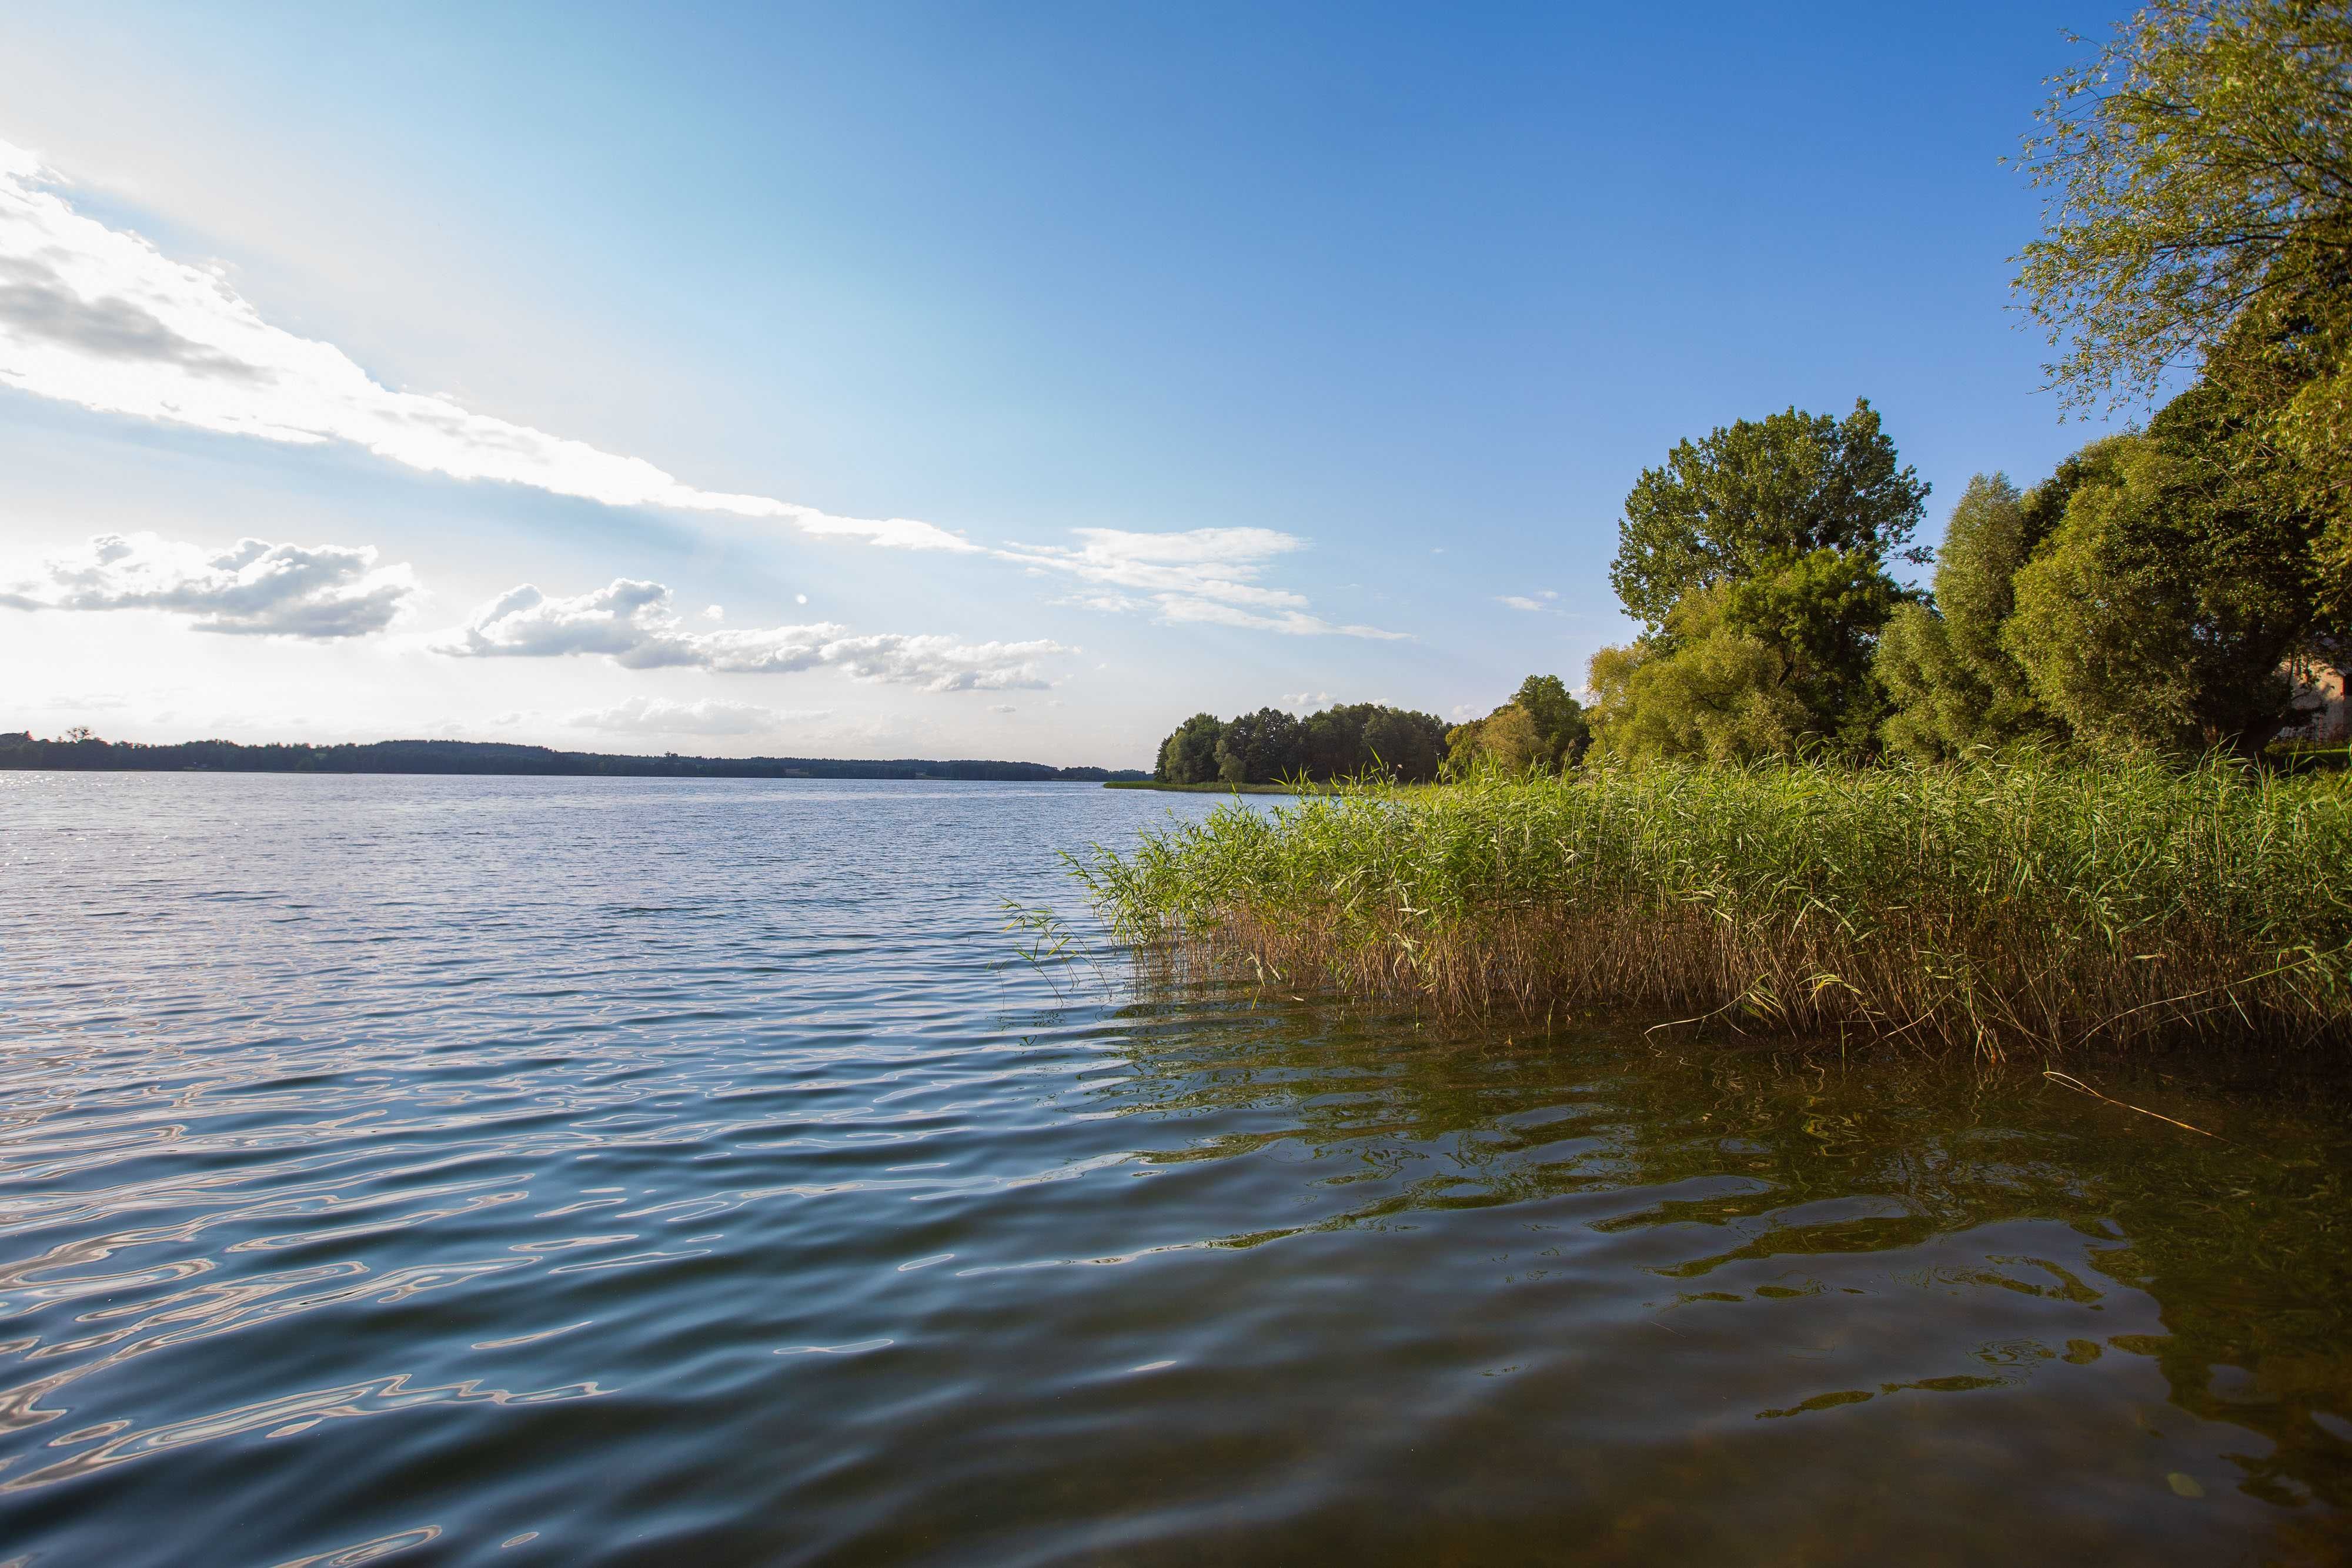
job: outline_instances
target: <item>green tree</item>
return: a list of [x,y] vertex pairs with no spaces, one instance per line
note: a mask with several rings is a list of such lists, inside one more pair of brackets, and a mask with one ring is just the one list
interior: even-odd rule
[[1794,752],[1813,727],[1812,716],[1789,680],[1789,662],[1769,643],[1729,622],[1726,613],[1730,590],[1727,584],[1686,594],[1669,612],[1662,634],[1596,653],[1589,671],[1596,753],[1625,761],[1680,757],[1738,763]]
[[1217,748],[1223,727],[1214,715],[1203,712],[1188,718],[1162,742],[1155,769],[1155,780],[1165,783],[1192,784],[1216,781],[1219,776]]
[[1879,635],[1894,608],[1910,597],[1867,554],[1822,548],[1754,576],[1727,582],[1720,590],[1717,611],[1723,632],[1757,639],[1780,655],[1784,690],[1805,710],[1804,731],[1856,756],[1873,749],[1887,702],[1871,668]]
[[1497,708],[1481,725],[1480,753],[1512,776],[1547,770],[1549,760],[1545,739],[1534,716],[1515,702]]
[[1446,731],[1446,752],[1444,768],[1446,776],[1458,779],[1465,777],[1475,770],[1484,758],[1483,742],[1486,719],[1471,719]]
[[1527,676],[1513,696],[1511,705],[1528,715],[1538,736],[1540,756],[1548,770],[1563,771],[1580,758],[1590,742],[1590,728],[1580,703],[1558,675],[1542,674]]
[[2315,520],[2314,558],[2317,639],[2340,666],[2347,662],[2347,632],[2352,630],[2352,288],[2340,280],[2334,286],[2274,290],[2253,302],[2207,361],[2200,422],[2213,455],[2242,483],[2263,492],[2263,505],[2296,510]]
[[1934,578],[1933,602],[1897,605],[1882,635],[1873,665],[1895,708],[1882,727],[1885,740],[1896,751],[1922,759],[1950,758],[1972,747],[2002,746],[2035,736],[2055,736],[2061,728],[2034,698],[2025,669],[2000,639],[2014,607],[2013,578],[2037,544],[2054,527],[2084,469],[2080,458],[2069,460],[2063,486],[2057,479],[2022,497],[2004,475],[1976,475],[1952,512]]
[[2147,434],[2113,437],[2093,448],[2055,532],[2013,578],[2015,609],[2000,639],[2024,669],[2036,699],[2087,739],[2186,752],[2219,746],[2255,752],[2290,718],[2289,686],[2280,668],[2313,624],[2312,521],[2231,470],[2215,451],[2220,389],[2200,385],[2170,404]]
[[1378,706],[1372,709],[1365,723],[1363,741],[1367,765],[1376,764],[1392,779],[1405,782],[1427,782],[1439,777],[1445,754],[1445,727],[1433,715]]
[[1515,702],[1505,704],[1480,719],[1471,720],[1448,731],[1444,770],[1453,777],[1464,778],[1484,768],[1494,768],[1509,776],[1519,777],[1533,771],[1550,772],[1553,767],[1551,752],[1533,715]]
[[1253,714],[1239,716],[1225,725],[1216,747],[1217,778],[1226,783],[1265,783],[1289,779],[1301,771],[1302,760],[1298,721],[1286,711],[1267,706]]
[[2049,195],[2043,236],[2021,252],[2016,282],[2060,356],[2048,369],[2071,402],[2088,404],[2150,394],[2168,370],[2194,364],[2241,406],[2229,459],[2241,475],[2259,471],[2297,491],[2299,509],[2324,523],[2314,547],[2322,575],[2316,598],[2340,660],[2352,606],[2352,9],[2326,0],[2157,0],[2117,28],[2096,57],[2059,76],[2021,162]]
[[1343,705],[1327,708],[1307,716],[1300,723],[1301,762],[1307,776],[1318,781],[1355,777],[1370,764],[1364,747],[1364,727],[1373,710],[1370,705]]
[[2084,403],[2150,392],[2168,370],[2202,361],[2253,304],[2283,294],[2340,291],[2352,267],[2352,11],[2330,0],[2155,0],[2117,28],[2096,56],[2059,75],[2020,162],[2035,185],[2048,193],[2043,235],[2019,254],[2016,283],[2061,357],[2048,370],[2071,400]]
[[1921,517],[1928,487],[1898,456],[1866,400],[1843,421],[1794,410],[1718,428],[1699,443],[1680,442],[1663,466],[1643,471],[1626,498],[1611,580],[1628,612],[1655,632],[1675,602],[1694,591],[1757,576],[1822,549],[1856,556],[1875,569],[1895,559],[1922,562],[1928,552],[1906,547]]

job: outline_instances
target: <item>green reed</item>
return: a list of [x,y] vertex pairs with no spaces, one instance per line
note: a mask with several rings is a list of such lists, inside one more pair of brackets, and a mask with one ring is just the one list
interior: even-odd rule
[[1072,862],[1116,934],[1148,949],[1240,966],[1273,984],[1322,985],[1453,1013],[1544,1013],[1593,1004],[1734,1019],[1802,1032],[1851,1031],[1984,1051],[2184,1040],[2352,1044],[2352,793],[2336,778],[2280,778],[2218,759],[2189,770],[2145,760],[2079,761],[2032,757],[1937,768],[1664,766],[1516,782],[1491,776],[1433,790],[1365,787],[1265,811],[1231,803],[1197,823],[1169,825],[1124,855],[1099,847]]

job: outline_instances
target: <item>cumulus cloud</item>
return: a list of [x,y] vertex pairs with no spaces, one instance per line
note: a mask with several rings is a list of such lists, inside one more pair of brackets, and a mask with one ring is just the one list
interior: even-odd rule
[[656,507],[786,521],[813,536],[849,538],[901,549],[976,552],[982,548],[927,521],[844,517],[771,497],[698,490],[647,462],[470,411],[444,396],[387,390],[336,347],[271,326],[218,275],[167,257],[149,241],[77,213],[30,153],[0,141],[0,384],[100,411],[284,443],[350,442],[392,462],[462,480],[502,480],[613,506]]
[[563,721],[569,726],[614,733],[654,735],[736,736],[772,732],[793,722],[815,720],[828,716],[830,709],[779,711],[761,706],[714,699],[682,702],[637,695],[609,708],[577,712]]
[[374,547],[301,546],[247,538],[219,552],[144,533],[95,535],[81,553],[46,560],[37,577],[0,585],[0,605],[29,610],[84,611],[148,609],[187,614],[195,629],[218,632],[332,640],[382,632],[408,610],[419,590],[407,565],[379,567]]
[[1276,530],[1254,528],[1215,528],[1154,533],[1089,528],[1072,530],[1081,542],[1076,547],[1014,545],[997,553],[1042,572],[1065,574],[1117,591],[1079,594],[1076,602],[1113,612],[1151,608],[1169,622],[1210,622],[1301,635],[1336,634],[1393,640],[1404,635],[1370,626],[1334,624],[1309,612],[1304,596],[1259,581],[1269,561],[1305,548],[1305,540]]
[[823,622],[746,630],[693,631],[679,619],[666,585],[622,578],[602,589],[571,598],[551,598],[531,584],[520,585],[485,605],[436,650],[457,657],[548,657],[600,653],[630,669],[688,667],[722,673],[782,674],[831,666],[858,680],[913,685],[936,692],[1046,687],[1038,660],[1069,651],[1050,641],[964,644],[946,636],[852,632],[837,623]]

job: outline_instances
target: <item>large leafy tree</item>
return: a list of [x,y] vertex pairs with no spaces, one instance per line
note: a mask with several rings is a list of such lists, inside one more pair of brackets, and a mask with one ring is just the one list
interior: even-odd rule
[[1240,715],[1225,725],[1217,745],[1218,778],[1227,783],[1265,783],[1288,779],[1302,770],[1299,722],[1287,711],[1266,706],[1254,714]]
[[1161,743],[1154,778],[1162,783],[1191,784],[1214,782],[1218,778],[1217,747],[1224,727],[1214,715],[1203,712],[1189,717]]
[[1581,706],[1558,675],[1536,674],[1526,677],[1515,694],[1511,704],[1528,715],[1538,738],[1537,757],[1547,769],[1559,772],[1580,758],[1590,741],[1590,729]]
[[2047,195],[2043,236],[2021,252],[2016,283],[2061,355],[2049,369],[2061,388],[2078,403],[2149,394],[2168,370],[2200,363],[2257,300],[2342,288],[2352,266],[2352,13],[2337,0],[2157,0],[2120,26],[2095,56],[2052,79],[2053,94],[2023,147],[2022,167]]
[[1444,758],[1445,727],[1434,715],[1379,706],[1371,706],[1364,724],[1363,745],[1367,761],[1397,780],[1423,783],[1437,779]]
[[1683,595],[1717,584],[1759,576],[1817,550],[1840,550],[1879,569],[1892,559],[1923,562],[1929,552],[1906,547],[1921,517],[1928,487],[1899,457],[1866,399],[1843,420],[1790,409],[1759,421],[1743,420],[1674,447],[1663,466],[1644,470],[1626,498],[1611,580],[1629,612],[1656,632]]
[[1685,757],[1720,762],[1742,762],[1795,751],[1811,727],[1806,706],[1790,686],[1788,661],[1767,642],[1727,622],[1725,612],[1728,588],[1717,586],[1686,594],[1669,612],[1662,633],[1595,653],[1589,673],[1598,755],[1624,761]]
[[2352,10],[2337,0],[2157,0],[2119,27],[2095,57],[2056,78],[2037,133],[2026,139],[2023,165],[2048,194],[2044,235],[2021,252],[2016,283],[2059,354],[2048,370],[2069,401],[2084,406],[2151,395],[2167,371],[2195,366],[2240,405],[2227,455],[2232,467],[2293,487],[2299,509],[2315,520],[2319,612],[2339,636],[2352,613]]
[[2268,485],[2232,471],[2224,461],[2230,414],[2220,389],[2202,384],[2168,405],[2145,435],[2116,436],[2089,448],[2058,528],[2013,579],[2015,607],[2000,638],[2027,674],[2035,699],[2086,739],[2188,752],[2219,745],[2246,753],[2260,749],[2291,716],[2289,685],[2281,665],[2304,643],[2313,621],[2312,521]]
[[1877,640],[1893,610],[1909,598],[1868,554],[1822,548],[1750,578],[1726,583],[1720,591],[1720,619],[1725,630],[1758,639],[1780,654],[1789,694],[1804,707],[1806,730],[1855,754],[1872,748],[1885,701],[1871,670]]
[[2000,639],[2014,607],[2013,578],[2037,544],[2053,529],[2084,467],[2079,457],[2030,497],[2021,495],[2003,474],[1975,476],[1952,513],[1936,569],[1932,601],[1896,606],[1877,647],[1874,665],[1895,709],[1884,725],[1885,738],[1895,750],[1922,759],[1953,757],[1976,747],[1997,747],[2036,737],[2055,737],[2058,727],[2034,698],[2025,669]]

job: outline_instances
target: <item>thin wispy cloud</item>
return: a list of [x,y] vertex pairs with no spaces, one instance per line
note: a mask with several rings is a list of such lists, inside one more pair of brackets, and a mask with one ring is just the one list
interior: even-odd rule
[[1496,601],[1512,610],[1526,612],[1541,612],[1550,610],[1558,597],[1557,591],[1544,591],[1533,596],[1517,595],[1498,596]]
[[828,717],[831,710],[778,710],[757,705],[715,699],[683,702],[636,695],[609,708],[578,711],[562,721],[569,727],[628,735],[722,737],[772,733],[793,723],[810,722]]
[[1086,586],[1075,601],[1104,612],[1150,612],[1164,622],[1218,624],[1292,635],[1396,639],[1405,634],[1369,625],[1334,622],[1314,613],[1305,596],[1263,580],[1269,563],[1307,547],[1297,536],[1261,528],[1213,528],[1158,532],[1079,528],[1076,545],[987,546],[921,519],[847,517],[774,497],[698,489],[647,461],[476,412],[444,395],[388,389],[336,346],[275,327],[219,273],[168,256],[145,238],[84,214],[33,154],[0,141],[0,386],[104,413],[288,444],[352,444],[394,464],[460,480],[509,483],[611,506],[655,507],[785,522],[808,536],[1003,559]]
[[15,581],[0,579],[0,605],[25,610],[82,612],[142,609],[184,613],[195,630],[224,633],[289,637],[324,641],[362,636],[387,629],[411,607],[419,591],[409,566],[380,566],[374,547],[302,546],[247,538],[218,550],[142,533],[95,535],[81,552],[43,561],[37,576]]
[[677,613],[669,589],[657,582],[622,579],[592,592],[568,598],[552,598],[530,584],[520,585],[482,607],[468,622],[434,647],[451,656],[541,658],[600,654],[630,670],[683,667],[733,674],[784,674],[832,667],[856,680],[910,685],[935,692],[1042,688],[1050,685],[1038,661],[1070,651],[1049,640],[963,643],[943,635],[854,632],[834,622],[707,632],[691,630]]
[[0,141],[0,384],[88,408],[218,433],[291,444],[351,443],[393,463],[463,480],[503,481],[617,507],[650,507],[787,521],[809,535],[856,538],[894,548],[975,553],[982,548],[927,521],[845,517],[772,497],[699,490],[647,462],[468,410],[447,397],[386,389],[335,346],[275,328],[217,274],[169,258],[145,239],[77,213],[27,152]]
[[1087,528],[1071,530],[1081,542],[1076,547],[1013,545],[996,553],[1043,573],[1059,573],[1116,591],[1076,595],[1076,602],[1112,612],[1152,609],[1166,622],[1217,623],[1300,635],[1339,635],[1387,640],[1405,635],[1368,625],[1335,624],[1311,613],[1306,597],[1260,581],[1269,561],[1306,548],[1306,541],[1277,530],[1252,528],[1218,528],[1157,533]]

